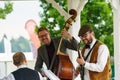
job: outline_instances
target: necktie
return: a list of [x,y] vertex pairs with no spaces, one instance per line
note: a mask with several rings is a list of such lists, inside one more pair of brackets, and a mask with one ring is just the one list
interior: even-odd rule
[[85,45],[86,50],[87,49],[90,49],[90,45]]

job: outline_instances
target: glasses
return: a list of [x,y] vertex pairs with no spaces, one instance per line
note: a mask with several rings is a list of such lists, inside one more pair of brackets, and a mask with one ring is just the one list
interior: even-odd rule
[[48,33],[46,33],[43,35],[37,36],[40,38],[47,37]]

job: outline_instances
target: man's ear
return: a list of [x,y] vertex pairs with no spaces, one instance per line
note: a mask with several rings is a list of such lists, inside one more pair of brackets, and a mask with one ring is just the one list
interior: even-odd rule
[[25,60],[25,64],[27,64],[27,60],[25,58],[24,62]]

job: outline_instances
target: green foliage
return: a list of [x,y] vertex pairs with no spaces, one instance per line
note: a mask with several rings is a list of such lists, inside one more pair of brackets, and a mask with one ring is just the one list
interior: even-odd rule
[[104,35],[100,37],[100,40],[105,43],[106,43],[106,44],[108,47],[110,51],[112,57],[114,52],[113,51],[114,48],[113,43],[113,35]]
[[[114,50],[113,45],[113,16],[112,9],[110,5],[111,4],[105,1],[107,0],[88,0],[88,2],[85,6],[82,12],[81,13],[81,25],[86,24],[86,23],[91,25],[93,28],[94,29],[96,38],[102,41],[107,45],[110,50],[110,54],[113,55]],[[44,26],[48,28],[50,32],[53,37],[57,36],[61,33],[60,32],[63,28],[64,22],[65,24],[64,18],[62,15],[61,17],[57,10],[52,7],[50,3],[49,5],[45,0],[40,0],[42,4],[40,6],[43,8],[44,12],[40,14],[40,16],[42,19],[41,23],[40,21],[40,26]],[[67,0],[55,0],[57,3],[58,4],[66,11],[68,10],[67,4]],[[56,25],[58,25],[58,30],[54,29],[56,28]],[[53,19],[53,21],[49,21],[49,19]]]
[[7,15],[11,13],[13,10],[13,3],[9,2],[6,2],[4,8],[0,8],[0,17],[1,19],[5,19]]
[[110,4],[104,1],[100,2],[102,1],[95,1],[97,2],[89,0],[87,4],[85,6],[82,12],[81,13],[81,25],[86,24],[86,23],[91,25],[92,26],[94,30],[96,35],[95,35],[97,39],[101,40],[109,47],[110,53],[112,56],[114,52],[113,43],[113,18],[112,7],[111,9]]
[[[53,8],[51,4],[49,4],[44,0],[40,0],[42,4],[40,6],[44,9],[43,13],[40,13],[40,16],[42,19],[40,23],[40,27],[47,27],[48,29],[51,33],[51,35],[52,37],[59,36],[60,33],[63,28],[65,21],[64,22],[64,17],[60,15],[60,14],[57,10]],[[67,0],[62,1],[64,0],[54,0],[62,7],[63,7],[64,10],[67,11],[67,5],[66,7],[67,3]]]

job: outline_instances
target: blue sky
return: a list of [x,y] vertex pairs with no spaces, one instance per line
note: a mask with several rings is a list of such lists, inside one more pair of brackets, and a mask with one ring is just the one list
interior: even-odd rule
[[[40,21],[39,12],[43,11],[42,10],[39,6],[40,6],[40,4],[39,0],[35,0],[33,1],[12,1],[13,3],[13,12],[7,15],[6,19],[5,20],[1,19],[0,20],[0,40],[4,33],[5,34],[6,34],[9,40],[10,39],[12,38],[10,37],[16,38],[20,36],[22,36],[28,39],[29,39],[29,36],[27,32],[24,27],[25,27],[25,23],[29,20],[32,19],[37,23],[38,26]],[[4,5],[4,1],[0,1],[0,7],[3,7]]]

